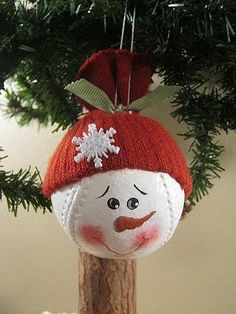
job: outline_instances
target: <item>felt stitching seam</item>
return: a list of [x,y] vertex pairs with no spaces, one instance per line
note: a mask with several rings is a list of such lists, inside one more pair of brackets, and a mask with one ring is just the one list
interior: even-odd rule
[[172,204],[170,199],[170,195],[168,189],[165,178],[163,174],[160,175],[160,176],[162,180],[164,188],[165,188],[167,199],[168,206],[169,220],[169,226],[167,235],[165,241],[164,240],[163,245],[169,240],[171,235],[173,231],[173,217],[174,219]]

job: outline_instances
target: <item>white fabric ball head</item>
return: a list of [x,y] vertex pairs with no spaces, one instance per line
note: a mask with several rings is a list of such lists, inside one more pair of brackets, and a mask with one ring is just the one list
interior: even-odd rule
[[121,259],[130,259],[148,255],[162,246],[171,238],[181,217],[185,197],[184,192],[178,182],[167,173],[155,172],[140,170],[122,169],[124,170],[114,170],[93,175],[85,178],[73,184],[68,185],[53,193],[51,197],[54,211],[58,220],[72,240],[84,251],[93,255],[104,258]]

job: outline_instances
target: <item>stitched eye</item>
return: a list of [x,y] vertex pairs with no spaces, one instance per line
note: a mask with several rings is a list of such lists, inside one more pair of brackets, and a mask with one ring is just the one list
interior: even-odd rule
[[115,198],[111,198],[109,199],[108,199],[107,203],[108,207],[114,210],[118,208],[120,204],[119,200]]
[[130,210],[134,210],[135,209],[139,206],[139,202],[137,198],[130,198],[127,202],[127,206]]

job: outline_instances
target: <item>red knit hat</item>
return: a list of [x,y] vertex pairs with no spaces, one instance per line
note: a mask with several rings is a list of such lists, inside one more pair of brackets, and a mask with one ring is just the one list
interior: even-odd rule
[[[76,182],[87,176],[111,170],[126,169],[138,169],[155,172],[162,172],[167,173],[177,181],[185,192],[185,198],[189,197],[192,187],[192,183],[188,168],[183,155],[174,140],[167,131],[161,124],[151,119],[144,117],[137,113],[124,112],[108,113],[98,110],[93,110],[88,113],[69,130],[59,145],[50,161],[43,185],[43,192],[45,196],[50,197],[52,193],[63,186]],[[130,100],[132,101],[143,96],[147,93],[151,75],[148,58],[143,54],[135,54],[122,50],[109,50],[96,54],[91,58],[82,66],[77,78],[85,78],[105,92],[114,103],[115,88],[115,69],[117,68],[118,103],[127,104],[127,79],[129,72],[127,68],[131,67],[131,91]],[[87,158],[83,158],[76,163],[76,154],[75,139],[82,138],[87,135],[91,125],[96,127],[98,133],[101,127],[105,132],[109,130],[114,130],[111,141],[118,150],[115,153],[108,149],[107,158],[102,157],[102,166],[96,168],[92,159],[88,162]],[[83,102],[86,107],[92,109],[87,103]],[[104,73],[102,70],[104,65]]]

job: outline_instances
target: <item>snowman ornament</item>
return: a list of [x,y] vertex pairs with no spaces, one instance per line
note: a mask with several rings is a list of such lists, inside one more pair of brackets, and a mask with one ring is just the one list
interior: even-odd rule
[[[65,231],[69,236],[83,251],[102,258],[121,259],[130,259],[148,255],[167,243],[172,236],[180,220],[185,201],[191,192],[191,178],[184,158],[176,143],[164,127],[158,122],[140,115],[139,111],[143,104],[152,103],[155,95],[147,94],[150,81],[150,71],[149,60],[144,58],[143,54],[131,53],[125,50],[109,50],[100,52],[85,62],[77,76],[78,80],[66,87],[80,98],[82,105],[89,109],[85,116],[74,125],[63,138],[50,161],[43,185],[43,191],[46,196],[51,198],[55,215]],[[133,69],[133,91],[129,105],[126,97],[126,87],[124,83],[124,76],[129,75],[128,71],[119,73],[121,61],[124,68],[124,60],[127,68]],[[111,81],[109,76],[111,60],[116,63],[117,70],[116,79],[118,83],[119,106],[114,106],[114,100],[115,80]],[[104,67],[108,78],[99,79],[96,75],[101,62]]]

